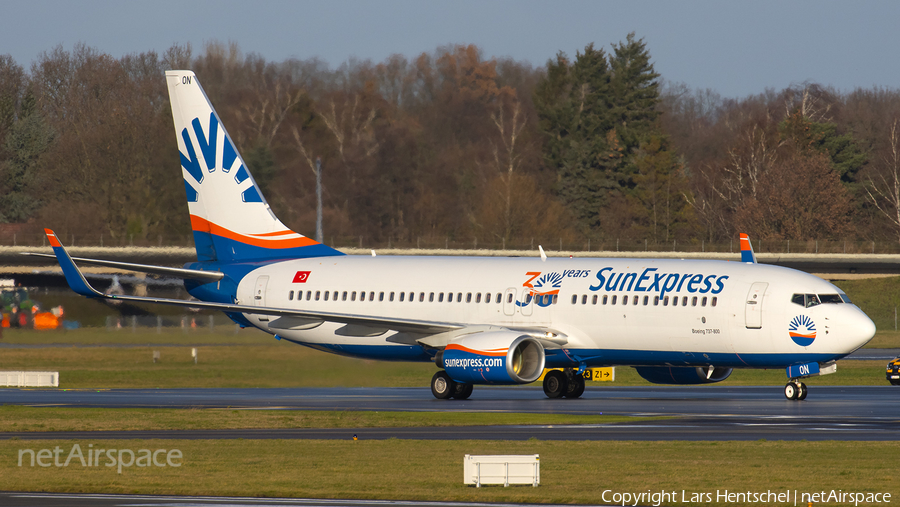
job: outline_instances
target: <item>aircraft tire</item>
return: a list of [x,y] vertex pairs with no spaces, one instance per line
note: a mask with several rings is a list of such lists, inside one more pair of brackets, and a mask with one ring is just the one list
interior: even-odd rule
[[440,370],[434,375],[431,381],[431,390],[435,398],[440,399],[448,399],[453,395],[456,384],[444,370]]
[[796,400],[799,394],[799,390],[797,385],[792,380],[785,385],[784,392],[786,398],[790,400]]
[[585,387],[585,378],[577,374],[576,376],[568,380],[567,391],[564,397],[574,399],[578,398],[584,393]]
[[453,391],[452,398],[460,400],[464,400],[470,397],[472,393],[474,388],[473,384],[469,383],[456,383]]
[[557,370],[552,370],[547,373],[543,381],[543,388],[545,395],[549,398],[560,398],[566,393],[568,381],[564,372]]
[[808,392],[808,389],[805,383],[800,382],[799,385],[799,393],[797,399],[800,400],[805,400],[807,396]]

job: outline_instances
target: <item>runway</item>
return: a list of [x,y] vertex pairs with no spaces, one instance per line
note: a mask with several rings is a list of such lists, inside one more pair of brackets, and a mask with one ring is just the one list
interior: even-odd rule
[[782,386],[678,386],[588,387],[581,399],[547,399],[539,387],[477,387],[469,400],[436,400],[427,388],[232,388],[69,390],[34,389],[0,389],[0,404],[39,406],[97,407],[110,408],[221,408],[246,409],[411,411],[502,412],[708,417],[740,416],[747,417],[780,417],[831,420],[853,417],[880,420],[900,420],[900,404],[896,403],[900,388],[891,386],[810,386],[808,398],[802,402],[784,399]]
[[[711,386],[677,387],[644,386],[638,387],[590,387],[581,399],[546,399],[540,388],[478,388],[469,400],[435,400],[426,388],[187,389],[46,390],[42,389],[0,389],[0,404],[40,406],[126,408],[204,408],[355,411],[508,412],[574,414],[600,414],[648,417],[637,422],[591,425],[483,426],[400,428],[191,430],[106,432],[0,433],[0,439],[151,439],[350,439],[356,433],[361,439],[384,439],[388,438],[454,440],[462,439],[547,440],[861,440],[881,441],[900,440],[900,405],[895,402],[900,389],[889,386],[812,387],[808,399],[802,402],[785,400],[780,387],[725,387]],[[667,419],[648,419],[660,415]]]

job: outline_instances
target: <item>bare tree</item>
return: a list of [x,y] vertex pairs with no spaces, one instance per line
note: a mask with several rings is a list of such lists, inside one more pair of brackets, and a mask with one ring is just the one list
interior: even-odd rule
[[890,149],[888,154],[884,159],[884,170],[877,175],[877,180],[870,177],[866,190],[869,201],[888,219],[896,230],[900,241],[900,134],[898,134],[898,120],[895,119],[892,124],[890,134]]

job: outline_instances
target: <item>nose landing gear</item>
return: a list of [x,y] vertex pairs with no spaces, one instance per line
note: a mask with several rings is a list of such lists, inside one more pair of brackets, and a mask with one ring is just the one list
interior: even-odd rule
[[797,379],[791,379],[786,385],[784,391],[786,398],[790,400],[803,400],[807,397],[808,391],[806,384],[801,382]]

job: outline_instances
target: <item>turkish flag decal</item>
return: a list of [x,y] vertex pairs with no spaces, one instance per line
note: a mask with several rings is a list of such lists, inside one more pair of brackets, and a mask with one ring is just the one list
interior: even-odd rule
[[310,271],[297,271],[293,279],[292,283],[306,283],[310,274]]

